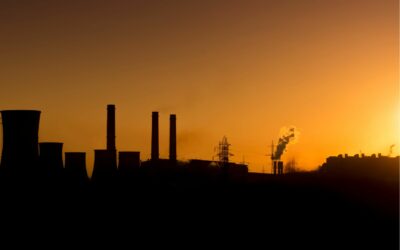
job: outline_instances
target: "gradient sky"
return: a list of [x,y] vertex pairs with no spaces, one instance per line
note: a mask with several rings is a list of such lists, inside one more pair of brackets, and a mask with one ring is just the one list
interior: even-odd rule
[[280,127],[294,124],[301,132],[297,143],[288,147],[283,159],[296,158],[299,168],[314,169],[329,155],[388,152],[391,144],[397,144],[394,150],[397,155],[400,151],[399,59],[399,6],[396,0],[276,0],[254,1],[245,0],[157,1],[110,1],[29,1],[1,0],[0,6],[0,109],[41,109],[40,141],[62,141],[65,151],[84,151],[88,153],[88,170],[92,169],[94,148],[105,148],[106,104],[115,103],[117,110],[117,149],[142,151],[142,161],[150,156],[151,111],[160,111],[160,157],[168,156],[168,125],[170,113],[177,113],[178,141],[178,159],[212,159],[217,143],[225,134],[232,145],[233,161],[240,162],[244,157],[251,171],[262,171],[262,166],[269,166],[266,155],[272,140],[277,141]]

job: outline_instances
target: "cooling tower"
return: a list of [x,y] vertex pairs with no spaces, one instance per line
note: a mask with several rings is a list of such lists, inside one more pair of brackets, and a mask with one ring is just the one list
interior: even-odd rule
[[176,141],[176,116],[175,114],[171,114],[170,117],[170,135],[169,154],[169,159],[172,161],[176,161],[177,159],[177,151],[176,146],[177,148]]
[[73,184],[77,184],[81,185],[85,184],[89,181],[86,166],[86,153],[84,152],[66,152],[65,155],[65,176],[67,183]]
[[39,149],[40,151],[39,156],[41,168],[47,176],[56,176],[60,177],[62,175],[63,167],[62,153],[63,143],[53,142],[41,142],[43,143],[39,143]]
[[38,135],[39,129],[40,111],[30,110],[5,110],[1,112],[3,128],[3,146],[1,166],[14,172],[21,173],[33,172],[37,171],[38,157],[39,159],[38,148]]
[[107,150],[116,150],[116,142],[115,123],[115,105],[107,105]]
[[124,171],[128,171],[134,169],[136,169],[140,167],[140,152],[119,152],[119,163],[118,170],[123,172]]
[[159,127],[158,116],[158,112],[152,112],[152,132],[151,155],[151,160],[153,160],[154,161],[159,159]]
[[108,181],[112,179],[115,175],[117,171],[116,158],[116,151],[108,150],[95,150],[95,155],[94,166],[92,176],[92,181],[97,182]]

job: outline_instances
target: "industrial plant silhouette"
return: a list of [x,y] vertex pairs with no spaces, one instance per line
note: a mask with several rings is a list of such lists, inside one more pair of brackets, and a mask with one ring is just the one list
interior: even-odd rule
[[[161,222],[178,224],[184,227],[220,222],[224,230],[246,230],[256,237],[261,233],[270,244],[276,243],[283,248],[287,245],[325,248],[329,246],[362,248],[367,246],[382,249],[398,249],[398,208],[399,158],[379,155],[366,156],[362,155],[328,157],[325,163],[315,172],[284,173],[284,165],[280,158],[291,135],[287,135],[280,140],[276,150],[271,152],[272,170],[271,174],[249,173],[247,165],[229,162],[229,144],[225,136],[219,144],[219,159],[215,161],[197,159],[179,161],[177,146],[177,115],[170,114],[170,126],[169,159],[159,158],[159,112],[152,112],[151,159],[141,162],[140,152],[117,151],[115,131],[115,105],[107,105],[107,140],[106,149],[94,149],[94,166],[91,179],[86,171],[86,152],[65,152],[63,162],[63,142],[38,142],[40,111],[28,110],[1,110],[3,130],[3,147],[0,172],[0,192],[5,201],[10,203],[8,214],[18,213],[21,204],[37,207],[39,214],[59,215],[61,210],[65,220],[86,220],[81,210],[85,207],[93,212],[92,218],[132,221],[136,225]],[[58,204],[59,211],[46,209],[49,204]],[[297,240],[281,242],[288,237]]]

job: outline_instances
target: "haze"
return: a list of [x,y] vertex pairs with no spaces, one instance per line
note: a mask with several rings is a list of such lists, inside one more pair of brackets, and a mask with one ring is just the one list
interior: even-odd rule
[[398,0],[271,1],[22,1],[0,1],[0,109],[41,109],[40,141],[64,141],[64,151],[84,151],[88,153],[88,169],[92,168],[93,149],[106,147],[106,105],[112,103],[117,107],[117,149],[141,151],[142,159],[148,159],[150,155],[151,111],[160,111],[160,155],[166,158],[168,154],[168,122],[170,113],[177,113],[178,145],[178,159],[210,159],[215,155],[214,148],[225,134],[232,145],[233,161],[249,163],[249,171],[261,171],[270,164],[267,157],[271,140],[277,141],[281,127],[295,125],[301,133],[298,142],[288,147],[282,159],[294,158],[302,169],[315,169],[328,156],[343,153],[387,154],[392,143],[394,154],[399,154],[400,143],[399,126],[399,83]]

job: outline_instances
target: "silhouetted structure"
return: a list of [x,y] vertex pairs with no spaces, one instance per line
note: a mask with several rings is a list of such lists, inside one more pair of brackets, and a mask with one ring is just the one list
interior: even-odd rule
[[219,176],[223,171],[229,177],[244,177],[248,173],[248,169],[247,165],[243,164],[237,164],[232,162],[228,162],[225,166],[221,166],[220,162],[207,160],[193,159],[186,164],[186,166],[188,169],[189,173],[193,173],[202,176],[208,176],[212,177]]
[[[179,219],[197,226],[196,219],[205,220],[207,225],[219,221],[227,225],[239,225],[235,228],[252,228],[246,223],[256,221],[258,225],[268,225],[270,232],[286,237],[294,236],[286,230],[288,224],[297,232],[304,232],[304,224],[314,229],[311,239],[308,231],[300,237],[310,242],[320,238],[324,244],[339,241],[340,245],[347,247],[350,240],[355,245],[354,249],[361,249],[370,246],[369,241],[377,243],[376,249],[398,248],[398,188],[399,178],[398,173],[399,157],[353,155],[341,155],[328,158],[318,171],[283,175],[283,162],[279,159],[292,135],[284,136],[280,143],[280,153],[275,152],[272,147],[271,157],[274,176],[269,174],[249,173],[246,165],[229,162],[229,144],[225,136],[220,143],[219,161],[193,160],[186,162],[177,162],[176,143],[176,115],[170,115],[170,138],[169,159],[159,159],[158,122],[158,112],[152,114],[152,131],[151,160],[141,163],[140,152],[119,152],[119,163],[117,167],[115,136],[115,105],[107,105],[107,149],[95,150],[94,170],[90,182],[86,168],[86,154],[82,152],[65,152],[65,170],[62,161],[62,143],[38,143],[39,111],[2,111],[4,140],[2,167],[14,170],[14,179],[0,172],[0,195],[2,203],[13,212],[2,212],[4,218],[9,217],[15,219],[38,206],[37,210],[29,213],[41,219],[50,213],[50,220],[60,217],[77,222],[91,218],[102,223],[109,221],[118,221],[134,225],[141,217],[147,226],[152,217],[157,222],[165,218],[172,218],[171,223],[176,223]],[[41,177],[42,169],[49,178],[44,181]],[[342,238],[337,237],[338,228]],[[90,215],[81,211],[90,211]],[[19,216],[7,216],[14,213]],[[279,240],[280,248],[283,241]],[[42,212],[40,217],[37,212]]]
[[331,156],[327,158],[325,163],[319,168],[320,172],[327,173],[331,176],[342,176],[372,179],[387,180],[391,180],[398,177],[398,174],[393,176],[393,173],[398,173],[398,169],[400,162],[400,157],[391,157],[373,154],[370,156],[361,155],[357,154],[353,156],[348,156],[346,153],[343,157],[341,154],[337,156]]
[[108,150],[95,150],[95,155],[94,166],[92,176],[92,180],[93,182],[102,183],[100,184],[109,182],[113,180],[115,176],[117,171],[116,156],[116,151]]
[[3,146],[1,166],[15,173],[24,174],[28,174],[37,171],[37,166],[39,154],[38,153],[38,135],[39,129],[40,111],[30,110],[1,110],[3,129]]
[[283,174],[283,162],[282,161],[278,161],[278,174]]
[[115,105],[110,105],[107,105],[107,150],[116,150],[116,144],[115,121]]
[[80,186],[85,185],[89,182],[89,180],[86,167],[86,153],[84,152],[66,152],[65,155],[65,179],[67,183],[68,184]]
[[152,130],[151,141],[151,160],[154,161],[158,160],[159,158],[159,129],[158,112],[152,112]]
[[169,159],[172,161],[176,161],[177,159],[177,147],[176,142],[177,144],[176,137],[176,116],[175,114],[171,114],[170,117],[170,136],[169,155]]
[[234,155],[229,152],[229,147],[232,145],[228,143],[227,137],[224,136],[220,142],[219,141],[218,152],[219,162],[220,166],[227,166],[229,162],[229,156],[230,156]]
[[119,157],[118,170],[122,172],[128,172],[133,169],[138,169],[140,166],[140,152],[119,152]]
[[274,175],[279,174],[283,174],[283,162],[279,160],[273,160],[273,173]]
[[41,142],[42,143],[39,143],[40,154],[39,152],[40,158],[39,156],[41,166],[43,171],[45,171],[45,175],[51,177],[57,178],[61,178],[63,169],[63,162],[62,155],[63,143],[55,142]]

